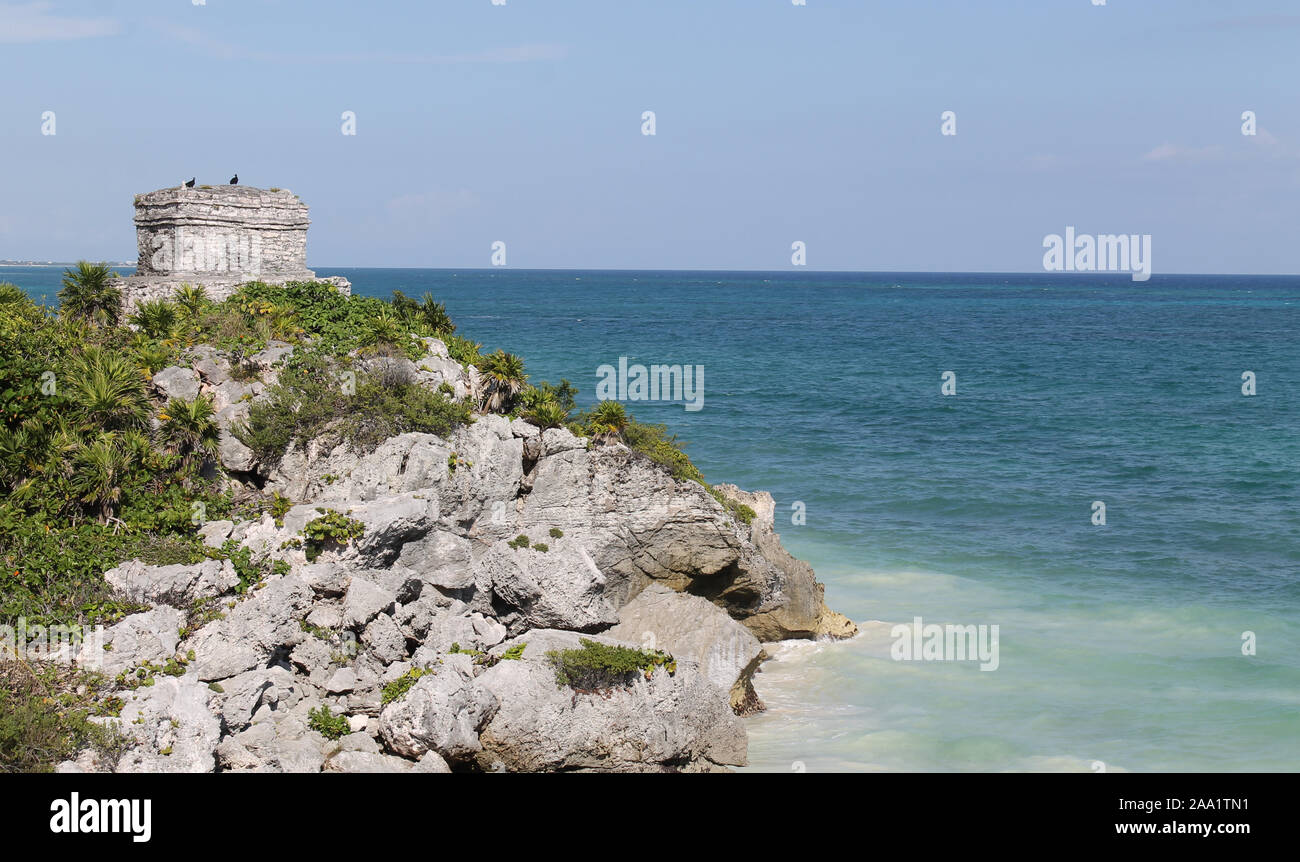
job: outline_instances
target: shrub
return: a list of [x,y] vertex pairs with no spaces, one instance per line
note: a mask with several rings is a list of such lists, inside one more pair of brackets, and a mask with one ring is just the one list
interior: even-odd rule
[[335,740],[349,733],[350,729],[346,716],[334,714],[328,704],[308,711],[309,728],[318,732],[328,739]]
[[137,304],[135,312],[130,319],[149,339],[166,339],[172,335],[180,320],[180,314],[177,306],[165,299],[143,301]]
[[507,542],[507,545],[513,549],[527,548],[530,544],[530,540],[526,535],[520,534],[513,540]]
[[562,538],[564,534],[562,530],[553,526],[549,531],[549,535],[553,538]]
[[50,772],[61,761],[73,758],[83,749],[93,748],[111,758],[124,748],[124,740],[115,729],[91,721],[92,716],[120,713],[121,699],[108,699],[102,703],[95,702],[103,683],[102,678],[56,663],[30,664],[19,660],[0,659],[0,772]]
[[459,336],[449,334],[442,337],[447,347],[449,356],[454,360],[464,366],[472,365],[476,367],[481,367],[484,361],[484,357],[480,354],[481,344]]
[[617,401],[608,400],[600,402],[585,418],[587,435],[600,442],[619,440],[630,421],[623,403]]
[[656,668],[663,667],[672,675],[676,670],[676,663],[672,656],[662,651],[645,651],[623,646],[602,644],[582,637],[581,648],[559,651],[550,651],[545,655],[555,669],[557,685],[570,687],[576,690],[595,691],[628,686],[634,681],[636,674],[641,673],[648,681]]
[[317,508],[322,515],[306,524],[302,531],[305,538],[306,553],[308,560],[315,560],[327,546],[344,546],[352,539],[360,537],[364,531],[364,524],[332,509]]
[[470,420],[469,407],[414,383],[385,386],[369,374],[357,377],[354,394],[348,394],[339,381],[332,363],[318,355],[304,358],[281,373],[279,382],[268,391],[266,399],[252,403],[246,424],[233,429],[235,436],[248,446],[264,464],[276,465],[290,445],[299,444],[330,430],[361,449],[393,436],[414,431],[445,436],[455,427]]

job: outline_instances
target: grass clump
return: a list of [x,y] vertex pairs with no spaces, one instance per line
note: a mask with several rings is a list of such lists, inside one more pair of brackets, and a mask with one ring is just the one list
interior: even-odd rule
[[600,691],[630,686],[639,673],[649,680],[657,668],[664,667],[670,675],[676,672],[676,661],[670,654],[660,651],[647,651],[623,646],[602,644],[586,638],[581,638],[581,648],[549,652],[545,655],[555,669],[557,685],[584,691]]

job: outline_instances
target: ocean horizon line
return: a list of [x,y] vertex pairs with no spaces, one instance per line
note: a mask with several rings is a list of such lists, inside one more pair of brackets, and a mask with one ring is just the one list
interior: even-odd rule
[[[883,276],[933,276],[952,277],[963,276],[1042,277],[1058,280],[1094,280],[1112,278],[1128,282],[1128,272],[1064,272],[992,270],[870,270],[801,268],[797,269],[666,268],[602,267],[514,267],[379,266],[352,264],[325,265],[309,263],[309,268],[316,270],[365,270],[484,273],[488,272],[607,273],[712,274],[799,276],[811,274],[826,275]],[[1151,279],[1180,278],[1300,278],[1300,273],[1186,272],[1154,272]],[[57,268],[76,265],[76,261],[35,263],[0,263],[0,269]],[[108,262],[113,267],[135,266],[131,263]]]

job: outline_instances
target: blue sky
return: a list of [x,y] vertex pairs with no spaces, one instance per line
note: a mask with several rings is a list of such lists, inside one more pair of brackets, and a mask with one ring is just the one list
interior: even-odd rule
[[[512,267],[788,269],[792,240],[807,242],[809,269],[1041,271],[1044,235],[1063,232],[1151,234],[1155,272],[1297,273],[1296,211],[1300,206],[1300,7],[1292,0],[1109,0],[1103,7],[1086,0],[806,0],[506,0],[433,0],[365,3],[322,0],[48,0],[0,0],[0,258],[135,259],[131,196],[190,178],[218,184],[237,171],[247,184],[291,188],[312,207],[310,265],[487,267],[492,241],[505,240]],[[940,135],[940,114],[957,114],[957,135]],[[1240,134],[1245,110],[1257,113],[1258,135]],[[357,115],[357,135],[341,135],[341,113]],[[645,110],[656,112],[657,135],[640,134]],[[55,111],[56,135],[41,135],[44,111]]]

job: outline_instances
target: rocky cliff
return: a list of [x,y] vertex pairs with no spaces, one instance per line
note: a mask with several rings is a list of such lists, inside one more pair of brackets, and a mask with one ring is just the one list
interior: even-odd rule
[[[206,347],[189,351],[188,364],[159,371],[153,382],[160,396],[212,396],[223,428],[221,460],[248,488],[292,502],[255,520],[206,522],[199,529],[218,558],[198,565],[149,566],[130,561],[105,574],[121,596],[152,609],[129,616],[105,632],[106,645],[86,645],[80,658],[131,684],[116,722],[130,742],[115,763],[87,754],[63,770],[109,768],[125,771],[713,771],[746,763],[746,734],[741,716],[762,708],[749,680],[762,662],[764,640],[852,636],[855,625],[827,608],[811,568],[786,553],[774,531],[771,495],[718,485],[723,495],[754,510],[750,524],[738,519],[697,482],[676,480],[664,468],[619,443],[597,444],[561,428],[542,430],[522,420],[487,414],[445,436],[407,432],[362,452],[328,433],[291,448],[276,465],[262,465],[231,433],[291,349],[285,344],[256,355],[263,381],[232,380],[228,357]],[[471,397],[480,390],[479,372],[451,361],[442,342],[429,338],[423,359],[379,358],[386,374]],[[558,657],[621,647],[616,656],[645,663],[603,685],[563,684]],[[324,520],[347,526],[323,539],[311,528]]]

